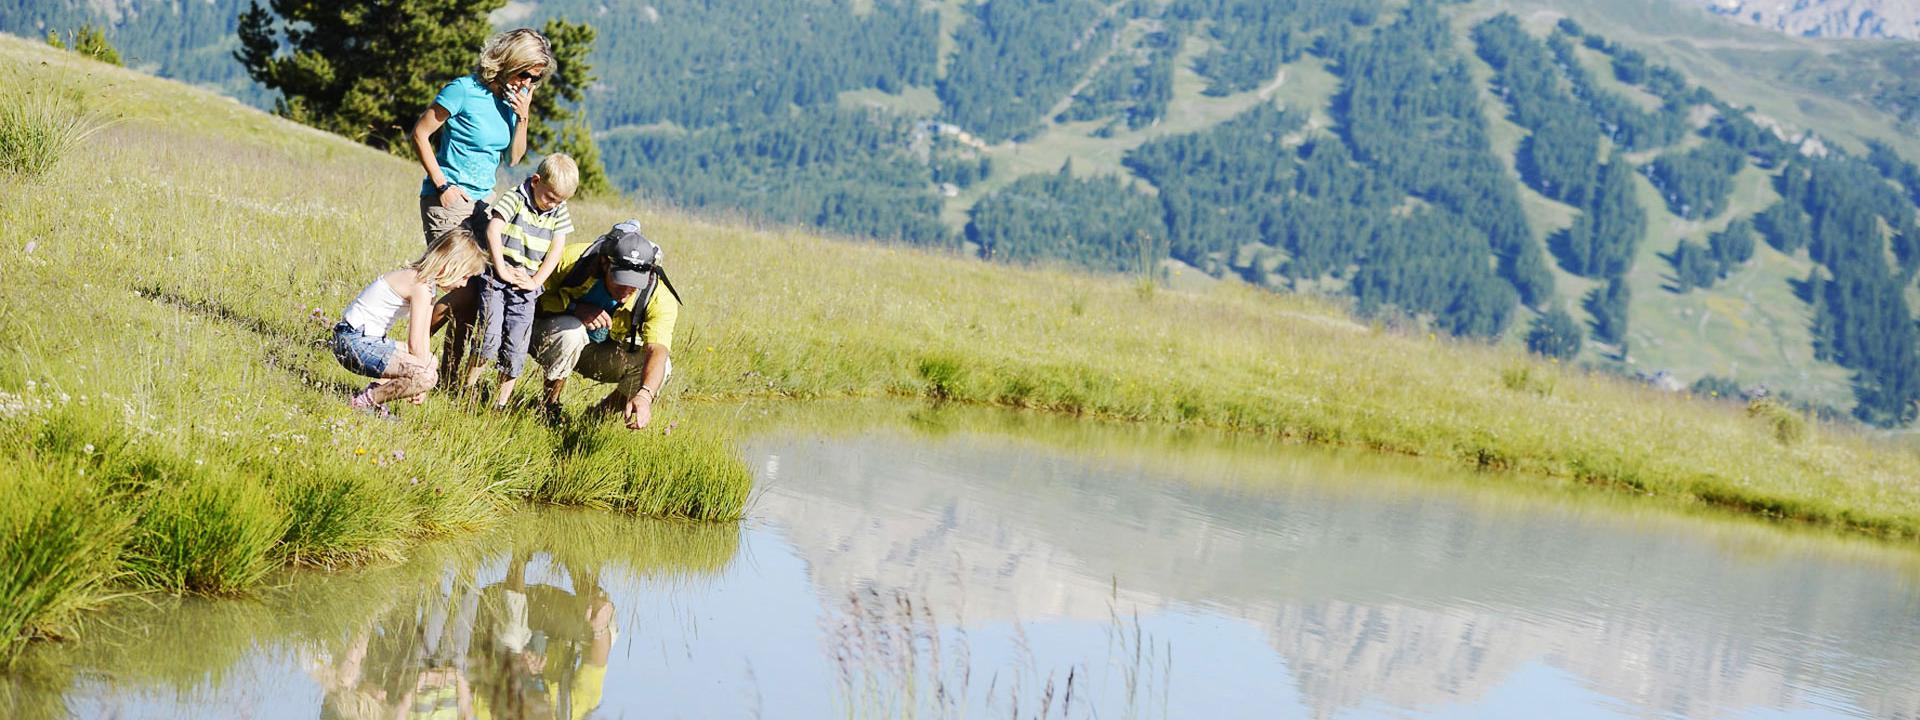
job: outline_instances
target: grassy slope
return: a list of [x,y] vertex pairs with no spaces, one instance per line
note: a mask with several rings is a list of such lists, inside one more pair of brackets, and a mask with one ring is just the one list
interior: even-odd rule
[[752,480],[718,424],[670,409],[659,428],[681,420],[690,426],[675,435],[617,433],[587,422],[550,430],[522,414],[490,419],[438,398],[393,424],[347,411],[341,400],[363,381],[342,371],[319,344],[328,327],[309,313],[334,315],[367,279],[410,258],[420,248],[404,164],[341,139],[274,119],[235,102],[0,35],[0,70],[36,94],[12,99],[27,104],[55,94],[116,115],[118,121],[40,179],[0,178],[0,185],[16,200],[0,209],[11,261],[0,297],[0,493],[12,498],[0,514],[0,660],[4,665],[20,635],[58,634],[73,611],[114,587],[217,593],[245,592],[276,564],[331,565],[396,557],[414,542],[492,524],[509,501],[525,498],[703,519],[739,518]]
[[[1318,302],[1222,284],[1196,294],[1146,290],[1126,279],[1008,268],[900,248],[828,240],[795,230],[754,230],[651,209],[580,203],[575,210],[583,229],[634,214],[666,245],[688,305],[677,340],[673,411],[689,424],[672,442],[699,434],[727,405],[684,401],[753,397],[920,395],[1136,420],[1209,426],[1547,474],[1689,505],[1711,504],[1896,537],[1920,537],[1920,490],[1910,478],[1915,455],[1834,430],[1788,444],[1742,414],[1473,345],[1368,330]],[[96,461],[78,446],[94,431],[115,435],[99,445],[161,456],[169,484],[190,488],[215,466],[227,481],[277,494],[339,479],[380,509],[384,524],[296,548],[320,560],[395,554],[410,539],[485,523],[503,494],[574,498],[608,471],[546,450],[561,441],[648,454],[607,433],[552,434],[521,418],[490,419],[437,400],[395,426],[350,415],[339,401],[355,381],[310,343],[324,332],[307,315],[337,312],[365,280],[417,250],[413,165],[240,107],[199,91],[82,61],[23,40],[0,38],[5,71],[37,88],[70,87],[125,116],[117,127],[16,197],[109,198],[113,201],[11,203],[0,210],[13,242],[37,241],[0,292],[0,390],[55,407],[9,412],[5,483],[77,488],[67,471]],[[287,522],[288,509],[268,507],[254,525]],[[78,418],[80,431],[47,431],[62,418]],[[375,465],[397,448],[407,454],[398,466]],[[693,459],[710,458],[711,441],[694,443]],[[595,391],[577,383],[576,404]],[[620,501],[588,492],[587,503]]]

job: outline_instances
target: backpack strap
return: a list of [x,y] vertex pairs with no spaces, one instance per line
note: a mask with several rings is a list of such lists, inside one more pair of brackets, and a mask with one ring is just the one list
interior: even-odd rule
[[625,341],[630,350],[639,348],[642,327],[647,317],[646,310],[654,293],[659,286],[664,285],[668,292],[679,302],[684,303],[663,269],[656,265],[650,267],[650,279],[647,287],[642,290],[632,309],[629,324],[629,334]]

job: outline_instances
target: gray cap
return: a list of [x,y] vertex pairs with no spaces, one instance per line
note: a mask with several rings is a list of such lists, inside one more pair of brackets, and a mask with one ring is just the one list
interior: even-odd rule
[[629,220],[615,225],[606,238],[600,250],[612,263],[611,281],[620,285],[639,288],[644,288],[650,281],[652,267],[661,261],[663,253],[660,248],[641,233],[638,222]]

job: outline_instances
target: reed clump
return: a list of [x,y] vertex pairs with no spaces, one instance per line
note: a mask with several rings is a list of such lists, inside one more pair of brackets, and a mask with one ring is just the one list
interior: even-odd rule
[[1750,401],[1747,406],[1747,415],[1758,420],[1766,426],[1777,441],[1784,445],[1793,445],[1803,442],[1809,434],[1809,421],[1804,415],[1790,407],[1770,397],[1759,397]]
[[67,463],[34,465],[7,463],[0,467],[0,495],[8,499],[0,505],[0,668],[12,663],[22,648],[17,638],[58,637],[68,632],[77,612],[99,601],[120,570],[116,552],[128,533],[129,519],[99,496],[80,474],[81,468]]
[[570,424],[564,431],[563,452],[554,469],[536,484],[529,495],[534,500],[563,504],[622,509],[646,515],[704,520],[738,519],[752,484],[752,476],[728,435],[708,425],[693,424],[683,428],[678,420],[669,421],[661,433],[630,438],[623,428],[590,419]]
[[28,179],[41,176],[108,125],[107,121],[86,111],[75,96],[23,84],[19,94],[11,94],[7,102],[0,104],[0,171]]
[[252,587],[278,565],[271,552],[290,526],[288,515],[267,490],[248,478],[223,474],[216,476],[202,476],[157,490],[135,522],[122,562],[133,585],[168,591],[229,595]]

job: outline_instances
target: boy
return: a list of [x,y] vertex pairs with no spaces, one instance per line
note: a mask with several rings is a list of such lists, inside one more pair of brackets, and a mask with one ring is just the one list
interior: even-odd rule
[[566,203],[578,187],[578,167],[569,155],[558,153],[545,157],[532,175],[516,189],[503,195],[487,209],[486,239],[492,266],[481,278],[479,311],[484,322],[482,348],[465,382],[469,388],[478,384],[489,360],[497,362],[500,380],[494,403],[496,408],[505,408],[525,363],[534,307],[541,288],[553,271],[573,225]]

